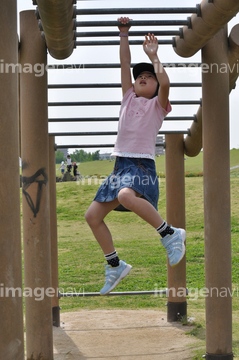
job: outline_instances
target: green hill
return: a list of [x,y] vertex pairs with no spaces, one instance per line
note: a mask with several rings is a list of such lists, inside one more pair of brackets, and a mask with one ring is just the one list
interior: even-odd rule
[[[114,161],[104,160],[100,160],[98,161],[94,161],[82,163],[79,164],[78,169],[83,176],[106,176],[111,173],[112,169],[113,169]],[[203,151],[198,156],[194,157],[189,157],[185,156],[184,161],[185,159],[185,174],[187,175],[196,176],[202,174],[203,170]],[[156,158],[156,163],[157,171],[162,177],[165,172],[165,157],[166,156],[162,155]],[[230,152],[230,166],[232,167],[239,166],[239,149],[232,149]],[[57,171],[57,175],[60,176],[59,165],[56,166]],[[235,169],[236,172],[239,173],[239,169]]]

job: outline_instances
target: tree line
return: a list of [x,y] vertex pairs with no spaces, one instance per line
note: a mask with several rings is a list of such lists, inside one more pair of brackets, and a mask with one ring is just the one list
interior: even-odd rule
[[[83,150],[76,150],[71,154],[70,154],[72,162],[82,163],[85,162],[99,160],[99,154],[100,150],[98,150],[95,152],[87,152]],[[55,154],[56,164],[60,164],[62,161],[66,161],[66,159],[62,151],[58,150],[57,150]]]

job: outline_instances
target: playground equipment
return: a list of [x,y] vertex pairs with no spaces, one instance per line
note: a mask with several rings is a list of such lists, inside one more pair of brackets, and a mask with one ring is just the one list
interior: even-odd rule
[[[21,255],[18,146],[18,100],[20,100],[21,138],[21,155],[23,162],[23,223],[25,286],[30,289],[52,289],[51,294],[45,294],[44,301],[36,301],[33,296],[26,297],[26,351],[28,359],[53,359],[52,323],[59,327],[59,310],[57,266],[57,242],[55,196],[55,175],[49,169],[53,168],[55,147],[53,138],[59,134],[53,132],[48,139],[48,106],[54,106],[54,103],[47,104],[47,80],[46,71],[41,77],[22,71],[20,75],[20,96],[18,97],[18,73],[1,73],[0,92],[1,145],[4,151],[1,157],[1,165],[6,169],[11,162],[12,170],[12,177],[2,174],[1,216],[2,224],[0,229],[1,249],[1,272],[4,289],[21,289]],[[231,288],[230,227],[229,127],[229,93],[238,78],[238,68],[234,66],[234,71],[219,74],[215,71],[202,73],[202,102],[197,102],[200,106],[194,122],[184,141],[184,132],[166,133],[167,220],[176,226],[185,227],[184,164],[184,153],[194,156],[201,150],[203,143],[204,157],[205,232],[205,242],[206,288]],[[72,1],[36,0],[39,25],[33,10],[22,12],[20,18],[20,44],[17,40],[16,17],[16,0],[3,0],[0,5],[1,42],[0,49],[6,63],[18,63],[18,47],[21,66],[38,63],[47,66],[46,44],[51,55],[57,59],[65,59],[72,53],[74,46],[83,46],[81,41],[75,41],[73,37],[90,36],[82,32],[76,33],[74,27],[87,26],[82,22],[75,22],[75,17],[83,13],[75,9]],[[164,25],[185,26],[172,34],[159,32],[160,35],[168,34],[174,38],[160,41],[161,44],[171,44],[180,56],[188,57],[202,48],[202,64],[216,63],[219,67],[221,63],[229,63],[231,70],[239,58],[239,39],[238,26],[234,27],[228,37],[226,24],[239,10],[238,0],[220,0],[204,1],[195,8],[181,9],[127,9],[127,13],[173,13],[194,14],[186,20],[137,21],[133,24],[156,26]],[[222,298],[210,297],[206,298],[206,359],[232,359],[232,314],[231,299],[229,295]],[[23,335],[22,296],[6,296],[1,303],[1,316],[4,332],[0,339],[0,351],[5,360],[24,360]],[[168,267],[168,287],[186,288],[186,266],[185,259],[174,269]],[[168,321],[175,321],[178,313],[186,315],[186,298],[177,298],[170,296],[168,300]],[[119,40],[105,41],[87,41],[86,47],[98,44],[117,45]],[[88,26],[116,26],[117,22],[88,22]],[[96,68],[118,67],[118,64],[89,64],[87,69]],[[104,13],[126,14],[126,9],[103,9]],[[95,135],[102,135],[102,132],[78,132],[78,136]],[[84,10],[93,15],[100,11],[95,9]],[[86,106],[83,102],[72,103],[68,105]],[[132,45],[141,44],[141,40],[131,40]],[[120,105],[118,101],[104,105]],[[135,31],[135,36],[142,36],[142,32]],[[110,36],[115,36],[116,32],[106,33]],[[98,32],[93,36],[105,36]],[[81,118],[72,121],[86,121]]]
[[60,59],[64,59],[70,56],[74,49],[75,45],[75,7],[72,5],[76,3],[76,0],[70,1],[61,0],[57,1],[51,1],[47,2],[43,0],[33,0],[33,4],[37,6],[36,12],[36,16],[38,20],[39,27],[41,31],[42,37],[45,41],[50,54],[55,58]]

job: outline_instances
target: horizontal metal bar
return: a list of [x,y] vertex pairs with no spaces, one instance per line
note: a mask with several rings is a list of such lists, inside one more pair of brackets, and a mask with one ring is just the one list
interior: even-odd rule
[[120,88],[122,84],[118,83],[86,83],[84,84],[50,84],[48,85],[48,89],[68,89],[93,88]]
[[[66,145],[68,144],[62,145],[57,146],[57,149],[76,148],[87,148],[85,149],[92,148],[113,148],[115,144],[81,144],[77,143],[79,144],[72,144]],[[165,146],[165,144],[157,144],[154,146],[158,147]],[[49,135],[51,135],[50,133]]]
[[[120,43],[120,41],[118,40],[106,40],[104,41],[75,41],[75,46],[112,46],[117,45],[117,47]],[[158,44],[163,45],[171,45],[173,44],[173,40],[171,39],[169,40],[158,40]],[[129,40],[129,45],[142,45],[143,41],[141,40]]]
[[[121,88],[121,84],[119,83],[86,83],[84,84],[50,84],[48,85],[48,89],[75,89],[94,88]],[[200,83],[170,83],[170,87],[200,87],[203,85]]]
[[[98,32],[76,32],[75,34],[76,38],[89,37],[114,37],[112,36],[118,37],[119,35],[119,31],[108,31],[110,32],[104,31],[100,31]],[[181,31],[179,30],[167,30],[169,31],[164,30],[160,30],[160,31],[157,30],[153,32],[155,36],[179,36],[181,35]],[[145,31],[129,31],[129,36],[145,36]]]
[[87,132],[55,132],[51,133],[51,135],[58,136],[108,136],[113,136],[117,135],[117,131],[101,132],[102,131],[90,132],[85,131]]
[[164,118],[164,121],[194,121],[196,117],[196,115],[192,116],[168,116]]
[[[109,64],[103,63],[99,64],[99,63],[94,64],[49,64],[47,67],[48,70],[63,70],[70,69],[68,70],[85,69],[111,69],[120,68],[120,64],[118,63],[107,63]],[[186,67],[195,68],[199,68],[201,67],[201,63],[192,62],[186,63],[180,63],[172,62],[170,63],[163,63],[163,66],[169,68],[181,68],[183,67],[188,68]],[[132,67],[137,64],[133,63],[132,62],[131,67]]]
[[[187,20],[137,20],[131,21],[130,20],[129,25],[138,26],[185,26],[183,25],[189,26],[190,24],[190,19],[185,19]],[[103,20],[105,21],[76,21],[76,27],[118,27],[119,23],[118,21],[109,21]]]
[[[117,131],[112,131],[108,132],[51,132],[50,135],[58,137],[63,136],[115,136],[117,135]],[[159,131],[158,134],[175,134],[173,133],[182,134],[187,134],[188,132],[188,130],[178,130],[176,131],[172,130],[167,130],[163,131]]]
[[119,101],[83,101],[81,102],[50,102],[49,101],[48,106],[94,106],[108,106],[112,105],[113,106],[119,105],[122,103]]
[[[57,149],[65,149],[70,148],[72,149],[77,148],[75,149],[83,148],[87,149],[88,148],[113,148],[115,144],[111,143],[113,144],[81,144],[77,143],[79,144],[73,144],[57,145]],[[180,131],[175,131],[170,134],[188,134],[189,132],[189,130],[184,132]],[[156,147],[160,147],[166,145],[164,144],[155,144]],[[51,135],[53,136],[53,134],[48,134]]]
[[[79,144],[68,144],[62,145],[62,144],[58,146],[57,144],[57,149],[75,148],[77,149],[82,148],[113,148],[115,144],[81,144],[77,143]],[[50,134],[48,135],[52,135],[54,134]]]
[[170,87],[181,87],[179,88],[184,87],[201,87],[202,85],[202,83],[170,83]]
[[[119,101],[83,101],[79,102],[50,102],[49,101],[48,106],[117,106],[121,105],[121,102]],[[172,100],[171,103],[173,105],[201,105],[201,100]]]
[[153,7],[149,8],[114,8],[110,7],[112,8],[94,9],[77,9],[76,11],[76,15],[99,15],[128,14],[187,14],[196,13],[198,12],[198,8],[194,7],[175,8],[171,7],[167,8],[159,8]]
[[[130,295],[156,295],[154,296],[161,295],[167,295],[167,290],[154,290],[152,291],[134,291],[116,292],[111,292],[106,295],[109,296],[120,296],[125,295],[123,296]],[[75,293],[71,292],[73,293],[59,293],[59,297],[82,297],[99,296],[103,296],[98,292],[91,292]]]
[[[112,122],[117,121],[120,119],[117,117],[106,117],[102,118],[96,117],[89,117],[85,118],[49,118],[48,121],[53,123],[54,122]],[[164,121],[193,121],[195,120],[195,116],[169,116],[164,118]]]
[[117,121],[120,119],[117,117],[108,117],[104,118],[94,117],[89,118],[91,117],[87,118],[49,118],[48,121],[51,122],[104,122]]

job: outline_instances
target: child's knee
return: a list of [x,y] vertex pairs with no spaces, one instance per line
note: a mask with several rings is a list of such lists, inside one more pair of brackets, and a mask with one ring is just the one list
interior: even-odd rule
[[88,224],[89,225],[93,224],[95,216],[94,215],[93,210],[92,212],[90,208],[86,211],[85,215],[85,219]]
[[119,203],[123,205],[125,207],[129,209],[130,209],[131,206],[134,198],[135,198],[135,194],[134,190],[128,188],[124,188],[122,189],[121,189],[118,195],[118,199]]

